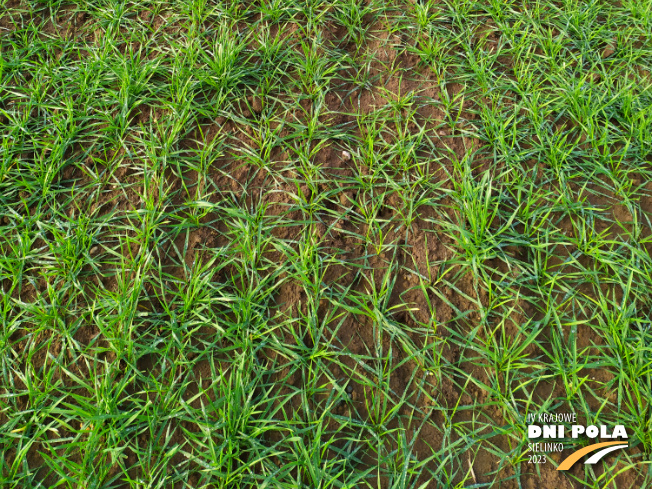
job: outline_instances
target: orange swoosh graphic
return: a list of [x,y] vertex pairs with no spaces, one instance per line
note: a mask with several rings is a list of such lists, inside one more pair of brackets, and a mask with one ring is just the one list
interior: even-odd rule
[[594,444],[590,445],[579,450],[575,452],[570,455],[558,466],[556,470],[566,470],[570,469],[575,462],[585,455],[601,448],[618,444],[626,444],[621,441],[615,441],[613,442],[606,442]]

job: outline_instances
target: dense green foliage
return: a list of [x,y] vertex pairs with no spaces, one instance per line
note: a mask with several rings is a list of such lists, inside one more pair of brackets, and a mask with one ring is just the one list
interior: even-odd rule
[[[427,1],[419,2],[283,0],[255,1],[14,1],[0,2],[0,486],[87,488],[203,487],[344,488],[541,487],[627,488],[650,487],[649,459],[652,448],[652,182],[652,1]],[[626,425],[631,448],[597,466],[581,465],[564,474],[553,471],[559,457],[540,467],[527,463],[526,412],[575,412],[586,422]]]

